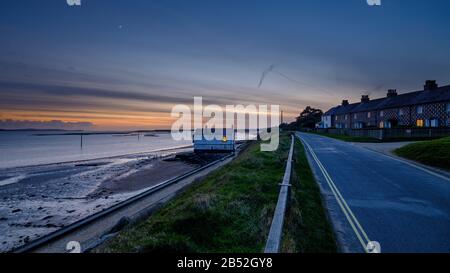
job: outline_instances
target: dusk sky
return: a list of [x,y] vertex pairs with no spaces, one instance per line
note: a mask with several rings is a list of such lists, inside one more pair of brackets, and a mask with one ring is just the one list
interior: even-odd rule
[[[420,90],[427,79],[437,80],[440,85],[450,85],[450,0],[383,0],[380,7],[368,6],[365,0],[240,0],[131,0],[83,0],[80,7],[69,7],[64,0],[3,0],[0,9],[0,127],[6,126],[17,128],[57,124],[70,127],[91,125],[94,130],[169,128],[173,120],[170,116],[171,108],[178,103],[193,104],[193,96],[203,96],[205,103],[225,104],[279,104],[284,111],[286,119],[291,120],[308,105],[326,110],[344,99],[357,102],[363,93],[375,98],[384,96],[388,88],[396,88],[401,93]],[[268,75],[259,89],[258,85],[262,72],[272,65],[276,68]]]

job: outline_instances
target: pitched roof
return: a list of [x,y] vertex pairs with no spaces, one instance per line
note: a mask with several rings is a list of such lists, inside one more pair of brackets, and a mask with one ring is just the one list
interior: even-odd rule
[[384,101],[384,97],[383,99],[379,99],[371,100],[367,102],[362,102],[357,104],[359,105],[353,109],[353,112],[359,112],[372,111],[378,109],[379,109],[379,105]]
[[333,107],[323,114],[326,115],[335,115],[336,113],[336,109],[337,111],[338,106],[334,106],[336,107]]
[[394,108],[417,105],[420,104],[431,103],[445,101],[450,101],[450,85],[446,85],[438,88],[434,90],[426,90],[418,91],[402,94],[397,95],[397,96],[381,98],[364,102],[355,103],[347,105],[342,105],[336,106],[325,112],[325,115],[339,115],[351,113],[363,112],[386,109],[390,108]]

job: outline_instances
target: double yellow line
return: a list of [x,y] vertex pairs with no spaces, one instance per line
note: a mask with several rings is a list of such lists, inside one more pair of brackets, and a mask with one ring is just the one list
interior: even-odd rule
[[333,194],[350,225],[355,233],[365,252],[369,252],[367,248],[369,243],[371,241],[350,208],[328,173],[309,144],[305,140],[298,136],[299,138],[305,145],[321,171],[327,182]]

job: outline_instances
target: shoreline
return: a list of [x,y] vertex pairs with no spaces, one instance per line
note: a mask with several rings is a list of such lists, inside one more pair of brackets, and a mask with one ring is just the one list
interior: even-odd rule
[[0,165],[0,171],[12,171],[13,169],[28,168],[39,167],[43,167],[55,165],[69,164],[76,163],[81,163],[90,161],[101,160],[115,159],[128,156],[136,156],[149,154],[153,153],[173,151],[174,150],[185,149],[193,147],[193,145],[184,145],[180,146],[177,146],[169,148],[165,148],[147,151],[134,153],[127,153],[119,155],[94,158],[90,159],[71,160],[59,162],[39,164],[35,164],[19,166],[11,167],[1,167]]
[[[198,166],[198,160],[193,152],[178,148],[179,149],[165,149],[165,151],[179,151],[158,157],[152,157],[152,153],[141,153],[107,158],[107,162],[103,159],[87,160],[68,163],[49,164],[30,167],[19,167],[11,170],[4,176],[17,175],[26,176],[16,183],[0,186],[0,252],[8,251],[92,214],[103,210],[115,204],[131,197],[159,182],[187,173]],[[213,156],[208,160],[214,160]]]

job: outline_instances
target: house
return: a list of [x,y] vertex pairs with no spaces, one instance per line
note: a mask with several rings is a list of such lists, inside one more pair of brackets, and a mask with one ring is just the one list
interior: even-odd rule
[[235,129],[218,129],[204,130],[200,129],[195,131],[193,139],[194,148],[194,152],[235,152]]
[[393,89],[388,90],[386,97],[373,100],[370,99],[368,95],[363,95],[360,102],[356,103],[351,103],[347,100],[343,100],[340,106],[336,106],[325,112],[322,118],[322,123],[324,128],[350,128],[354,129],[373,128],[414,127],[450,127],[450,85],[439,87],[435,81],[427,80],[422,90],[398,95],[397,90]]

